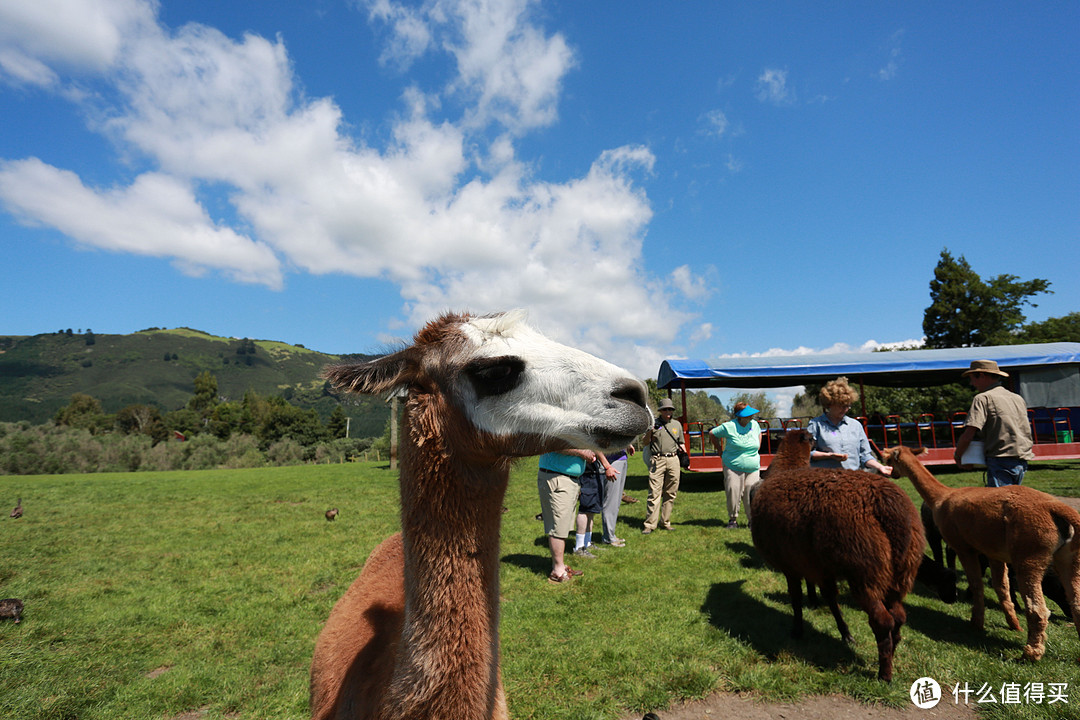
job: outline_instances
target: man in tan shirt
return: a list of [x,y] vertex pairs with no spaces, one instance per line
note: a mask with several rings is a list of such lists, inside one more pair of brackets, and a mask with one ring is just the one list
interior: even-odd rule
[[643,441],[650,451],[649,466],[649,490],[643,534],[650,534],[659,526],[666,530],[672,530],[670,519],[680,480],[681,469],[678,456],[678,449],[685,450],[681,423],[673,418],[674,405],[670,399],[666,398],[659,403],[658,410],[660,416],[653,427],[644,434]]
[[964,431],[957,442],[953,458],[959,466],[962,456],[978,432],[984,444],[987,486],[1021,485],[1029,459],[1034,459],[1032,434],[1025,401],[1021,396],[1008,390],[1001,383],[1009,375],[1000,370],[996,362],[989,360],[972,361],[968,371],[963,372],[977,392],[968,413]]

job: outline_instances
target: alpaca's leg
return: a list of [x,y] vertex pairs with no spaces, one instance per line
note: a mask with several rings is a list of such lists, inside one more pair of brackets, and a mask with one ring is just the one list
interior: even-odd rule
[[906,622],[906,612],[900,600],[895,598],[887,603],[888,610],[894,621],[892,632],[893,648],[894,652],[900,641],[900,632],[902,627]]
[[854,645],[854,639],[851,634],[848,626],[842,616],[838,601],[838,590],[835,578],[826,577],[821,584],[822,594],[828,605],[832,613],[841,636],[845,643],[850,645]]
[[1031,661],[1037,661],[1043,656],[1045,651],[1046,629],[1050,613],[1046,606],[1041,584],[1043,569],[1029,565],[1018,568],[1017,572],[1019,589],[1025,605],[1028,628],[1027,642],[1021,658]]
[[975,627],[980,629],[984,628],[985,605],[982,570],[977,553],[973,552],[957,553],[957,555],[967,578],[969,591],[971,595],[972,609],[972,615],[971,622]]
[[893,670],[893,659],[895,647],[894,640],[894,628],[897,635],[899,630],[892,614],[888,611],[880,600],[871,600],[865,603],[870,625],[877,643],[879,658],[879,666],[878,679],[891,682]]
[[1070,546],[1065,546],[1056,553],[1053,559],[1056,572],[1066,596],[1071,616],[1076,630],[1080,635],[1080,553],[1071,550]]
[[1021,630],[1020,626],[1011,597],[1009,589],[1008,568],[1004,562],[991,560],[990,564],[991,574],[991,582],[1006,617],[1008,626],[1013,630]]
[[812,608],[817,608],[819,604],[816,588],[815,584],[807,580],[806,583],[806,606]]
[[802,592],[801,577],[793,575],[786,575],[788,591],[793,613],[793,622],[791,634],[792,637],[798,639],[802,637],[803,633]]

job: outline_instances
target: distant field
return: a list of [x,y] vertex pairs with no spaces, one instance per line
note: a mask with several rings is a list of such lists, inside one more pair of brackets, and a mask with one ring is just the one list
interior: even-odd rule
[[[0,622],[0,717],[15,719],[307,718],[307,676],[314,640],[331,607],[355,576],[373,546],[398,528],[396,476],[380,463],[245,470],[0,478],[0,597],[19,597],[27,604],[24,623]],[[843,607],[858,643],[852,651],[840,641],[828,609],[810,610],[805,640],[789,640],[790,612],[782,578],[760,564],[747,530],[727,531],[723,495],[715,475],[688,475],[676,504],[676,532],[640,536],[646,486],[643,465],[634,457],[627,489],[643,502],[624,506],[619,529],[628,546],[598,550],[599,559],[577,563],[587,574],[569,587],[546,583],[549,561],[539,522],[534,459],[522,461],[512,477],[502,529],[502,641],[505,684],[513,718],[609,720],[719,690],[748,692],[769,700],[835,692],[870,703],[909,707],[908,690],[914,680],[927,674],[950,688],[957,683],[1069,683],[1070,704],[985,705],[981,713],[989,717],[1067,718],[1080,706],[1080,640],[1054,607],[1046,659],[1035,665],[1017,663],[1024,637],[1008,630],[989,588],[986,633],[968,628],[968,604],[944,605],[919,584],[907,603],[909,618],[896,658],[896,681],[889,686],[876,681],[876,648],[864,615],[848,603]],[[1080,495],[1080,463],[1039,464],[1029,475],[1029,485],[1063,494]],[[947,485],[976,484],[975,473],[941,474]],[[26,516],[11,521],[6,514],[21,495]],[[331,506],[341,509],[337,522],[326,522],[322,513]]]

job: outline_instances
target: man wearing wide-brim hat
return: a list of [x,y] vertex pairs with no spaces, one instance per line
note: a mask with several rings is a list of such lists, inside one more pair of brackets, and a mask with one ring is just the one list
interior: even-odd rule
[[986,466],[986,485],[991,486],[1020,485],[1024,476],[1028,461],[1034,458],[1032,434],[1025,401],[1021,396],[1006,389],[1001,382],[1010,376],[1000,369],[994,360],[975,360],[962,375],[967,378],[977,393],[968,412],[964,430],[956,444],[954,459],[958,465],[971,442],[978,436],[983,440]]
[[643,441],[648,449],[649,491],[642,533],[648,535],[659,527],[666,530],[672,530],[671,519],[674,501],[677,495],[681,474],[678,452],[686,450],[681,422],[673,418],[675,408],[670,398],[663,398],[658,405],[658,417],[653,427],[644,434]]

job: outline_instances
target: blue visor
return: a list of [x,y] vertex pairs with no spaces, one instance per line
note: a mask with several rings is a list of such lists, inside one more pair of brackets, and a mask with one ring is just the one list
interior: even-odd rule
[[748,406],[743,409],[737,413],[737,417],[748,417],[755,414],[759,413],[760,411],[752,407]]

